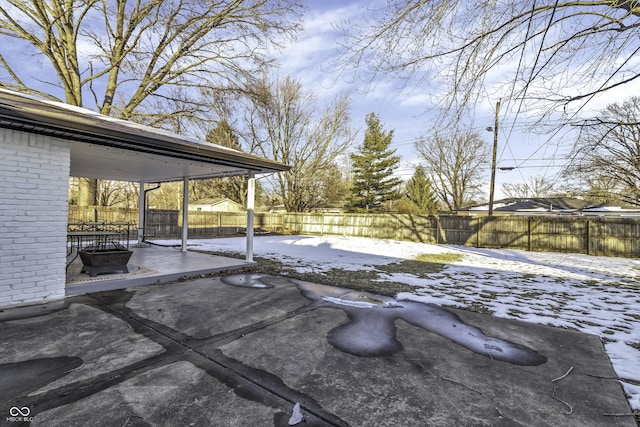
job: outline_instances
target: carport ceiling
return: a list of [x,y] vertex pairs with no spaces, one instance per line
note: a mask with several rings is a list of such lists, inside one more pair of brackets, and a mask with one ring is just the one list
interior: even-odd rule
[[116,119],[88,110],[61,103],[48,101],[0,88],[0,127],[33,134],[50,136],[71,142],[71,163],[70,172],[71,176],[138,182],[161,182],[179,180],[185,177],[194,178],[217,177],[247,174],[250,170],[256,174],[290,170],[289,166],[264,158],[131,122]]
[[192,179],[246,174],[248,169],[193,160],[188,160],[148,153],[84,143],[73,141],[71,147],[71,160],[70,175],[76,177],[82,177],[135,182],[163,182],[181,180],[184,176]]

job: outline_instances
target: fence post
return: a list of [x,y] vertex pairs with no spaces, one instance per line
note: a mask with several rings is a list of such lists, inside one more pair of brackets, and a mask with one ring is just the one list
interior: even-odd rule
[[[571,219],[586,229],[580,231],[578,226],[563,231],[570,239],[558,238],[552,248],[544,241],[549,241],[548,222],[552,226],[557,223],[557,229],[566,222],[566,218],[542,218],[533,216],[528,218],[518,218],[517,232],[509,227],[508,232],[514,235],[513,239],[521,249],[523,237],[527,239],[525,247],[528,251],[543,250],[564,250],[569,249],[590,255],[601,253],[605,254],[614,253],[621,256],[640,256],[637,252],[640,245],[636,243],[640,235],[640,219],[624,219],[612,218],[606,219],[606,226],[601,231],[599,225],[603,220],[591,220],[587,217]],[[425,231],[431,240],[439,244],[447,244],[448,237],[476,233],[475,239],[469,235],[468,244],[474,243],[478,248],[482,247],[483,238],[481,233],[486,233],[488,242],[496,222],[505,222],[507,218],[429,216],[427,217],[418,216],[419,222],[407,215],[395,215],[387,214],[388,222],[362,214],[340,213],[338,217],[331,214],[326,214],[330,221],[329,226],[323,215],[321,235],[332,234],[346,236],[369,236],[376,235],[372,227],[389,226],[389,238],[402,239],[411,239],[415,236],[422,237],[422,233],[405,233],[405,227],[410,231],[424,220]],[[147,213],[146,230],[148,237],[163,238],[175,238],[180,236],[179,211],[150,209]],[[91,206],[87,207],[69,206],[68,221],[92,222],[97,211],[100,220],[120,221],[124,213],[135,215],[139,210],[125,210]],[[289,213],[268,213],[270,227],[273,232],[284,231],[302,234],[308,224],[303,224],[303,214]],[[241,213],[211,212],[195,214],[205,219],[204,226],[217,219],[218,224],[217,236],[224,236],[226,227],[240,227],[246,224]],[[512,241],[499,242],[491,242],[506,248],[511,247]],[[527,229],[522,231],[522,221],[526,221]],[[629,224],[630,231],[625,234],[625,224]],[[451,235],[448,236],[445,226],[451,228]],[[191,225],[197,225],[194,218]],[[489,230],[485,224],[490,221]],[[581,236],[584,244],[579,243]]]
[[586,224],[586,228],[585,232],[586,236],[586,254],[589,255],[591,254],[591,233],[590,229],[591,221],[587,219]]
[[347,215],[343,213],[342,216],[342,225],[343,237],[346,237],[346,221]]
[[430,217],[430,221],[429,226],[430,226],[429,230],[433,232],[431,236],[433,240],[431,241],[435,240],[437,244],[438,237],[437,236],[437,220],[438,216],[434,215]]

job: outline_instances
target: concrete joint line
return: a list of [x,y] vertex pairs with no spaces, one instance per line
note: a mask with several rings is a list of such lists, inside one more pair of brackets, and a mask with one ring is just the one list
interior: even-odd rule
[[[347,426],[348,424],[333,414],[326,411],[312,398],[301,392],[290,388],[278,377],[267,372],[248,366],[237,360],[227,357],[217,348],[215,352],[206,352],[200,348],[213,343],[216,347],[236,340],[250,334],[314,309],[323,304],[313,303],[270,319],[218,335],[201,339],[192,338],[161,324],[139,316],[125,306],[119,308],[101,299],[96,295],[91,295],[98,303],[97,308],[117,317],[131,325],[135,332],[155,341],[167,349],[167,340],[185,351],[172,350],[176,353],[171,358],[177,360],[182,359],[190,362],[204,370],[210,375],[233,388],[250,385],[278,398],[279,402],[270,402],[270,406],[279,407],[288,410],[282,404],[282,400],[292,406],[299,402],[305,412],[332,426]],[[239,384],[238,379],[247,384]]]

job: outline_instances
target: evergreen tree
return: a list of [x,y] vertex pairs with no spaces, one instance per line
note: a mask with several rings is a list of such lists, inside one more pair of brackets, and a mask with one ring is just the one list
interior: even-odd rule
[[239,139],[235,131],[226,119],[221,119],[217,124],[215,128],[211,129],[206,136],[206,141],[215,144],[231,148],[236,150],[243,151],[240,144]]
[[[235,176],[231,177],[196,180],[192,180],[190,186],[191,196],[195,200],[206,198],[214,198],[221,197],[230,199],[242,205],[246,205],[247,186],[247,176]],[[206,136],[206,141],[215,144],[231,148],[239,151],[243,151],[236,133],[232,126],[225,119],[221,119],[214,128],[209,131]],[[255,188],[256,199],[260,199],[262,189],[258,180]]]
[[367,130],[366,128],[363,144],[358,148],[358,152],[350,155],[353,166],[353,182],[351,190],[350,205],[352,209],[379,210],[382,204],[389,201],[399,199],[398,187],[401,183],[400,179],[392,176],[395,168],[399,165],[400,157],[395,155],[395,150],[389,148],[393,137],[393,130],[385,132],[378,116],[374,113],[369,113],[366,118]]
[[419,214],[434,215],[438,214],[439,212],[438,202],[431,182],[427,175],[424,167],[420,165],[421,166],[416,167],[413,177],[405,184],[406,191],[405,196],[410,203],[415,206],[415,213]]

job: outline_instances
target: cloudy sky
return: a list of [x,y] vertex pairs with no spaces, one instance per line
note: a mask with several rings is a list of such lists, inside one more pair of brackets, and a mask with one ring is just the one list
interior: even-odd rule
[[[349,93],[352,100],[352,117],[354,126],[360,130],[356,143],[362,143],[366,114],[373,112],[378,113],[386,130],[395,130],[393,146],[404,160],[397,174],[406,179],[411,178],[415,166],[421,162],[414,145],[415,140],[431,129],[438,127],[433,115],[427,112],[434,88],[421,85],[406,85],[397,80],[381,78],[371,85],[353,79],[353,74],[344,71],[337,61],[341,52],[340,42],[342,38],[338,28],[349,23],[360,23],[373,7],[385,7],[387,0],[305,0],[308,8],[304,18],[305,32],[299,35],[297,42],[289,44],[283,51],[273,54],[281,66],[279,72],[281,77],[288,75],[299,80],[317,96],[328,101],[340,93]],[[502,99],[498,144],[498,168],[518,166],[512,171],[497,170],[496,179],[496,198],[502,197],[500,189],[503,182],[519,183],[533,176],[545,176],[550,179],[566,161],[564,157],[575,139],[575,129],[566,127],[556,133],[544,134],[533,132],[528,129],[527,115],[515,113],[519,106],[516,100]],[[493,140],[493,133],[485,129],[494,125],[495,103],[499,95],[490,95],[486,101],[474,106],[473,121],[465,124],[484,138],[489,146]],[[20,69],[26,76],[33,76],[42,84],[44,66],[42,57],[22,50],[23,46],[17,43],[2,47],[4,55],[21,58]],[[640,80],[592,100],[579,118],[585,118],[612,102],[623,100],[631,94],[640,93]],[[497,82],[504,81],[509,65],[492,69],[485,80],[487,93],[496,93]],[[485,197],[488,198],[490,163],[483,172],[486,177]],[[640,54],[631,66],[640,67]],[[444,128],[441,133],[446,134],[448,130]],[[440,86],[437,90],[447,89]]]
[[[370,87],[361,81],[354,82],[352,74],[343,72],[336,62],[341,52],[341,35],[338,29],[344,22],[359,22],[371,3],[360,0],[332,1],[321,1],[307,0],[308,11],[305,17],[305,33],[299,37],[298,42],[288,47],[279,58],[281,65],[280,73],[293,76],[300,80],[318,96],[329,99],[342,91],[350,92],[353,102],[352,117],[355,125],[360,131],[356,144],[361,142],[367,113],[374,112],[379,115],[386,130],[394,130],[394,141],[393,146],[402,157],[403,161],[398,173],[404,180],[412,177],[414,166],[421,162],[414,145],[415,139],[424,135],[433,125],[433,116],[426,111],[428,106],[428,95],[417,88],[408,87],[402,82],[389,79],[378,80]],[[548,167],[556,162],[548,160],[555,152],[556,147],[551,144],[545,147],[546,139],[539,136],[522,133],[519,129],[514,132],[506,123],[499,135],[498,167],[515,165],[514,159],[525,159],[533,155],[532,160],[517,170],[509,172],[498,171],[496,178],[496,197],[500,196],[501,182],[519,182],[531,175],[543,173],[553,175],[558,169]],[[490,145],[494,135],[485,128],[494,125],[495,103],[488,104],[476,107],[476,121],[471,125]],[[518,139],[517,150],[504,143],[507,137],[511,140]],[[485,172],[487,177],[486,194],[488,199],[490,164]],[[545,162],[542,168],[532,168],[529,166],[538,166]]]
[[[355,124],[361,131],[357,143],[361,142],[365,115],[371,112],[378,113],[386,129],[395,131],[394,146],[404,159],[399,174],[406,179],[412,175],[413,167],[421,161],[414,147],[414,141],[433,126],[433,116],[427,112],[430,88],[408,87],[401,82],[388,79],[379,80],[373,87],[354,83],[351,74],[342,72],[335,64],[340,52],[340,33],[336,28],[347,22],[360,22],[372,4],[383,6],[386,0],[306,0],[308,10],[305,16],[305,31],[296,44],[289,46],[279,58],[282,65],[280,73],[298,78],[317,95],[328,99],[343,90],[351,94],[353,102],[352,118]],[[566,127],[554,133],[540,134],[529,131],[526,116],[514,114],[518,107],[517,102],[503,99],[501,108],[498,144],[498,168],[517,166],[515,170],[507,171],[498,170],[496,177],[496,198],[501,197],[500,187],[503,182],[515,183],[524,181],[533,176],[545,176],[551,180],[565,162],[564,158],[576,136],[575,130]],[[640,84],[629,85],[591,100],[586,108],[581,110],[579,118],[587,118],[610,103],[625,99],[631,93],[640,93]],[[485,105],[475,105],[474,122],[467,124],[490,144],[494,135],[485,128],[494,125],[495,99]],[[487,82],[501,80],[501,68],[491,71]],[[488,199],[490,164],[484,173],[487,177],[486,194]]]
[[350,94],[353,103],[352,116],[354,126],[361,130],[356,143],[361,143],[367,114],[373,112],[378,114],[386,130],[394,130],[394,146],[403,158],[403,164],[399,174],[407,178],[413,174],[413,166],[419,162],[414,147],[414,140],[425,132],[424,122],[429,119],[425,114],[425,105],[419,93],[404,94],[400,82],[388,81],[380,81],[370,88],[362,82],[353,82],[353,75],[342,71],[336,62],[341,52],[340,42],[341,36],[338,27],[347,21],[359,21],[368,2],[355,0],[347,1],[321,1],[307,0],[308,10],[305,16],[305,33],[299,37],[298,42],[287,48],[279,59],[281,66],[280,73],[290,75],[302,81],[305,87],[310,89],[320,97],[330,99],[338,93],[346,92]]

